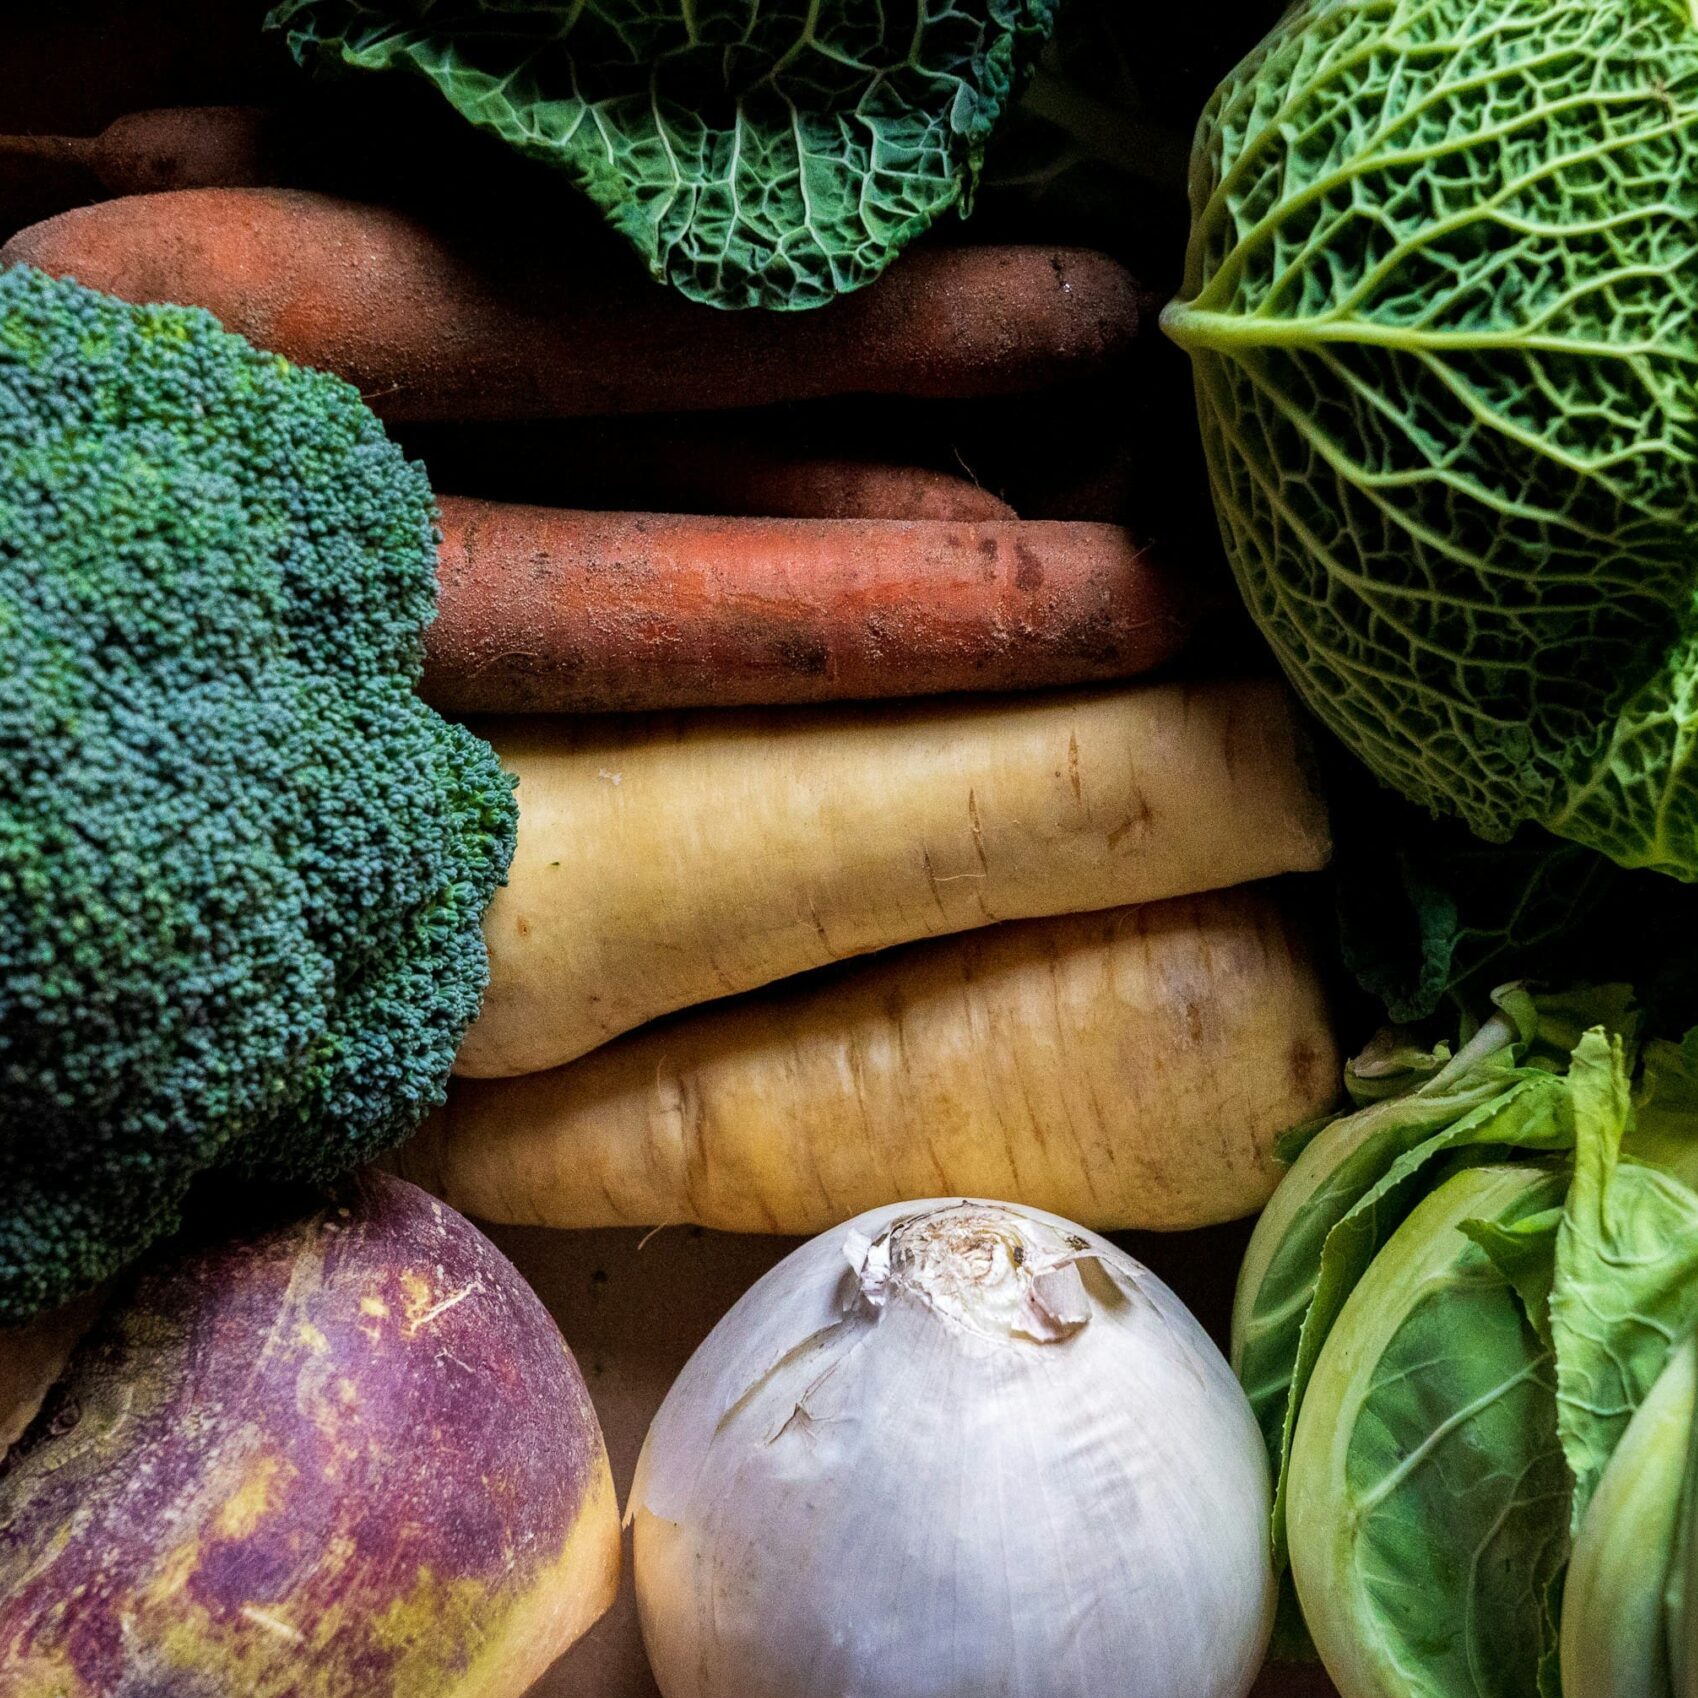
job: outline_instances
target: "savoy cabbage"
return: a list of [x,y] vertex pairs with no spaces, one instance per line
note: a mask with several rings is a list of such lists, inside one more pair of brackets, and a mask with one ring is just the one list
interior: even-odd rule
[[1305,0],[1219,88],[1199,127],[1191,174],[1193,225],[1185,288],[1163,322],[1190,355],[1219,519],[1235,571],[1253,613],[1310,706],[1384,781],[1496,842],[1531,821],[1628,864],[1698,878],[1698,31],[1685,7],[1662,0]]
[[953,206],[966,211],[989,137],[1052,26],[1056,0],[402,0],[280,0],[269,17],[302,63],[421,74],[467,119],[494,132],[522,154],[562,168],[635,246],[655,276],[695,299],[724,307],[809,308],[871,282],[907,243]]

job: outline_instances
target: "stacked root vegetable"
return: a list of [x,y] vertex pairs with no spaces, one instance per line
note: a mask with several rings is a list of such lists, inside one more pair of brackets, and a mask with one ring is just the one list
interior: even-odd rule
[[[1137,492],[1118,518],[1026,517],[967,475],[860,454],[802,452],[775,437],[772,408],[841,395],[937,401],[1026,396],[1050,420],[1078,380],[1131,370],[1151,303],[1117,263],[1085,250],[965,246],[916,252],[865,291],[806,315],[736,315],[483,252],[393,208],[273,185],[252,114],[149,116],[91,149],[35,153],[132,191],[23,229],[0,258],[131,303],[200,306],[257,348],[347,379],[433,470],[440,526],[437,616],[425,635],[424,700],[485,738],[517,782],[517,850],[484,920],[491,979],[446,1096],[412,1139],[314,1213],[156,1252],[118,1298],[60,1309],[5,1358],[23,1441],[0,1476],[0,1690],[518,1694],[608,1607],[619,1581],[618,1504],[634,1518],[643,1635],[665,1698],[1108,1693],[1242,1698],[1270,1631],[1266,1464],[1243,1397],[1196,1321],[1103,1231],[1200,1229],[1252,1215],[1276,1184],[1275,1138],[1331,1106],[1339,1070],[1293,878],[1325,863],[1329,832],[1290,699],[1265,672],[1223,670],[1187,641],[1197,600],[1187,561],[1139,527]],[[626,1615],[577,1646],[546,1690],[615,1698],[650,1690]],[[588,1387],[512,1266],[452,1210],[509,1227],[579,1230],[503,1234],[578,1348]],[[734,1295],[812,1233],[724,1318],[667,1398],[633,1487],[627,1469],[668,1378]],[[1232,1253],[1206,1235],[1192,1265]]]

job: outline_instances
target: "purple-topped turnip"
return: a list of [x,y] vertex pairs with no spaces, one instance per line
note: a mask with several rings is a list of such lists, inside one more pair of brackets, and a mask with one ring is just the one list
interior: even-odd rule
[[172,1246],[118,1293],[75,1352],[33,1424],[0,1465],[0,1692],[23,1698],[512,1698],[608,1607],[617,1587],[620,1549],[615,1497],[601,1431],[581,1376],[547,1311],[500,1252],[463,1218],[409,1184],[376,1172],[346,1183],[316,1212],[232,1241]]

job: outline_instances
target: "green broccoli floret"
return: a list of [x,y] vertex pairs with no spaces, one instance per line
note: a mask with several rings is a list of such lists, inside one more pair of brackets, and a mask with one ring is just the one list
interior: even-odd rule
[[430,487],[347,383],[258,351],[201,311],[131,305],[18,268],[0,275],[0,1323],[17,1321],[96,1282],[174,1226],[192,1180],[212,1168],[261,1178],[327,1178],[396,1143],[443,1096],[452,1058],[488,981],[480,917],[510,862],[517,820],[512,785],[486,744],[427,709],[414,694],[435,597],[435,529]]

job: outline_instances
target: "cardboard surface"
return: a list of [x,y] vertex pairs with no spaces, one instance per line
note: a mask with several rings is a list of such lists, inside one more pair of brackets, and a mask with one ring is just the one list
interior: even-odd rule
[[[695,1228],[569,1232],[499,1227],[487,1228],[549,1305],[578,1359],[601,1416],[622,1504],[649,1421],[696,1345],[738,1297],[801,1240],[715,1234]],[[621,1593],[613,1609],[556,1665],[532,1698],[659,1698],[642,1652],[628,1562]],[[1224,1346],[1234,1279],[1249,1228],[1239,1225],[1180,1235],[1121,1234],[1117,1240],[1174,1287]],[[1319,1669],[1283,1668],[1266,1671],[1251,1698],[1335,1698],[1334,1689]]]

